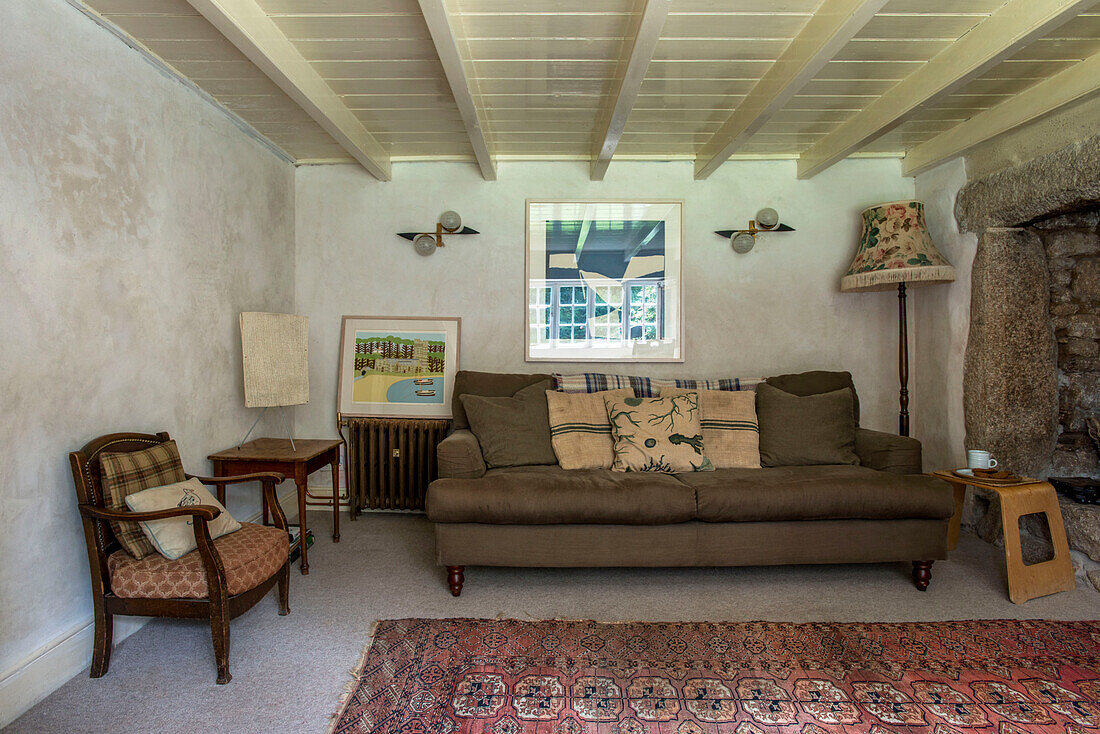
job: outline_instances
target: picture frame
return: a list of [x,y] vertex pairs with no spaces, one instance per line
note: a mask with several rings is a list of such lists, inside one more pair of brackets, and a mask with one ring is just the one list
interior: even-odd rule
[[682,281],[683,201],[660,199],[632,200],[578,200],[528,199],[526,205],[525,312],[525,359],[529,362],[683,362]]
[[342,317],[338,393],[338,419],[349,417],[396,417],[450,419],[454,380],[459,362],[461,319],[457,317],[390,317],[346,315]]

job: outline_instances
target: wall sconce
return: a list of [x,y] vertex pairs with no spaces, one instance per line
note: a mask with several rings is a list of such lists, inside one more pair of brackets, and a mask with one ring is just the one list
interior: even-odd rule
[[757,233],[764,231],[775,231],[779,232],[796,231],[792,227],[780,223],[777,211],[772,208],[763,208],[757,212],[755,220],[750,220],[748,229],[721,230],[714,232],[721,237],[730,240],[733,250],[741,255],[750,251],[754,246]]
[[434,233],[397,233],[401,237],[412,241],[415,251],[422,256],[428,256],[434,253],[438,247],[444,247],[443,234],[457,234],[466,235],[480,233],[469,227],[463,227],[460,215],[456,212],[449,210],[441,214]]

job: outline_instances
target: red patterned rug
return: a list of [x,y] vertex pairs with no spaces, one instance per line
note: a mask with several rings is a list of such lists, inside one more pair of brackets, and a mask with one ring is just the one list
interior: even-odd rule
[[1100,729],[1100,622],[998,621],[881,624],[695,623],[625,623],[448,619],[409,619],[382,621],[331,730],[339,734],[830,734],[1096,734]]

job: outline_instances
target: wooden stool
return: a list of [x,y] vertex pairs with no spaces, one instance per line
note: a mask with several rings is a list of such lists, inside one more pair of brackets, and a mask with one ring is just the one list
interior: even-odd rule
[[[1024,483],[1012,485],[996,485],[974,478],[964,478],[947,471],[936,471],[933,475],[950,483],[954,487],[955,512],[949,524],[948,550],[956,549],[959,537],[966,486],[972,486],[994,491],[999,496],[1000,502],[1009,596],[1012,602],[1019,604],[1031,599],[1063,591],[1073,590],[1077,584],[1056,492],[1049,483],[1025,478]],[[1055,555],[1048,561],[1027,565],[1023,562],[1019,524],[1019,517],[1040,512],[1046,516]]]

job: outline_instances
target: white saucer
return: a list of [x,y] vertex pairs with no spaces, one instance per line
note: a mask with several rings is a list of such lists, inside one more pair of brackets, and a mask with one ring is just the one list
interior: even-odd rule
[[956,470],[955,470],[957,474],[972,477],[974,476],[972,469],[968,468],[961,468]]

